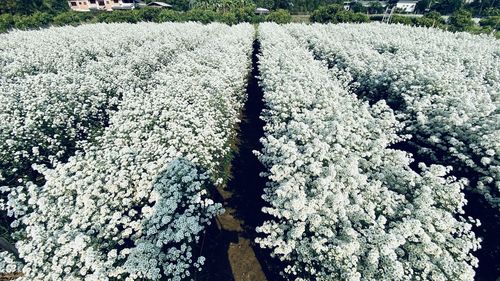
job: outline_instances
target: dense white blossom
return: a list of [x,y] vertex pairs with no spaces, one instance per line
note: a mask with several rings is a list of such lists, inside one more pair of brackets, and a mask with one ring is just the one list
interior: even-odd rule
[[449,169],[438,165],[426,166],[421,164],[421,174],[410,169],[411,157],[405,152],[387,148],[407,136],[399,136],[402,125],[383,100],[372,105],[360,100],[346,89],[347,74],[337,79],[322,62],[315,60],[312,54],[287,32],[286,28],[273,24],[261,24],[259,30],[262,52],[260,59],[260,68],[266,108],[261,117],[266,121],[265,136],[262,140],[264,147],[258,156],[269,172],[264,175],[269,179],[264,198],[270,205],[263,210],[274,217],[257,229],[264,235],[256,241],[263,247],[270,248],[274,254],[287,264],[285,275],[294,280],[473,280],[477,259],[470,253],[479,247],[479,241],[471,230],[471,223],[460,216],[465,200],[462,192],[463,182],[447,176]]
[[213,34],[214,27],[194,24],[172,24],[158,25],[142,23],[138,25],[104,24],[76,27],[52,28],[39,31],[21,31],[0,35],[0,185],[5,184],[13,187],[19,180],[33,179],[32,164],[50,164],[58,160],[64,160],[78,148],[80,141],[99,135],[102,127],[106,125],[110,115],[126,95],[153,86],[151,76],[161,65],[168,64],[175,56],[200,44]]
[[405,130],[413,136],[412,142],[424,153],[449,165],[453,165],[457,168],[473,170],[474,175],[462,174],[471,177],[472,183],[492,205],[500,208],[500,88],[500,45],[495,38],[477,36],[465,33],[452,33],[434,29],[378,24],[368,24],[354,25],[288,25],[287,30],[314,53],[316,57],[325,61],[333,70],[334,76],[340,71],[351,77],[357,92],[372,101],[384,99],[395,109],[406,126]]
[[[3,207],[16,217],[22,239],[16,243],[23,264],[21,280],[156,280],[163,278],[170,280],[188,279],[193,270],[200,267],[204,260],[193,250],[206,225],[222,210],[221,205],[210,199],[208,189],[222,176],[223,161],[228,155],[241,108],[246,98],[244,91],[249,68],[254,29],[250,24],[244,24],[231,27],[220,24],[202,25],[189,23],[158,25],[154,24],[118,25],[121,35],[141,44],[153,39],[139,35],[160,29],[154,36],[167,36],[170,32],[184,38],[179,50],[166,64],[152,58],[155,68],[139,86],[127,89],[103,132],[80,144],[81,149],[65,163],[57,163],[53,170],[36,164],[34,168],[45,176],[46,183],[41,187],[31,183],[10,188],[9,200]],[[157,42],[156,50],[149,50],[158,54],[172,51],[165,37]],[[51,29],[46,32],[73,32],[66,29]],[[101,46],[109,43],[106,37],[99,37]],[[134,30],[133,34],[123,31],[129,28]],[[88,30],[94,26],[79,27]]]
[[22,265],[14,255],[8,252],[4,251],[0,253],[0,273],[14,273],[18,272],[22,269]]

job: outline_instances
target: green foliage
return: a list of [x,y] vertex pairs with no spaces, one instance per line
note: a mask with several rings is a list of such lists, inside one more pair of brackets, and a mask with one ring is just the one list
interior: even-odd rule
[[136,16],[134,17],[140,21],[157,22],[160,14],[161,13],[163,9],[153,8],[149,7],[145,7],[140,9],[134,10],[135,15]]
[[10,14],[3,14],[1,15],[0,16],[0,33],[8,31],[8,29],[14,26],[14,19],[12,15]]
[[466,31],[467,29],[471,29],[474,25],[471,12],[468,11],[463,9],[460,9],[451,15],[448,21],[449,24],[452,31]]
[[77,25],[87,21],[89,21],[95,16],[91,13],[85,13],[72,11],[68,11],[59,14],[53,17],[52,22],[53,24],[57,26],[72,25]]
[[42,12],[35,12],[35,13],[29,16],[19,15],[14,15],[13,19],[14,21],[14,26],[15,28],[24,30],[43,27],[48,26],[51,22],[52,18],[50,14]]
[[493,30],[498,30],[500,27],[500,16],[490,16],[480,20],[480,23],[479,23],[481,27],[488,27],[492,29]]
[[473,15],[478,17],[499,15],[500,13],[500,2],[496,0],[475,0],[471,3],[465,4],[465,8],[470,11],[471,11]]
[[49,12],[53,13],[57,13],[70,10],[68,4],[66,0],[43,0],[43,5],[46,11]]
[[181,14],[177,11],[162,9],[155,19],[155,22],[176,22],[181,21],[180,15]]
[[443,24],[445,24],[445,22],[440,13],[435,11],[434,11],[424,14],[424,18],[435,20]]
[[433,1],[434,0],[421,0],[416,4],[415,9],[415,11],[418,13],[424,13],[431,5]]
[[492,34],[493,30],[492,28],[488,27],[482,27],[475,25],[471,26],[470,26],[464,29],[463,31],[465,31],[469,33],[476,34]]
[[263,22],[265,17],[265,16],[255,14],[255,8],[253,7],[243,7],[245,8],[240,8],[233,10],[234,13],[236,17],[237,22],[245,22],[254,23]]
[[368,8],[364,6],[360,3],[359,2],[355,2],[351,7],[351,11],[355,12],[366,13],[368,10]]
[[414,21],[413,21],[412,17],[397,15],[393,15],[391,19],[391,23],[402,24],[410,25],[414,25]]
[[462,8],[464,3],[463,0],[441,0],[435,4],[431,7],[431,10],[434,10],[441,13],[442,14],[450,14],[455,12],[461,9]]
[[446,28],[446,22],[438,12],[431,12],[426,14],[422,17],[416,18],[414,18],[414,25],[418,26]]
[[368,22],[370,21],[369,17],[365,14],[361,13],[355,13],[351,11],[348,11],[344,9],[343,5],[337,4],[333,4],[321,8],[315,11],[311,16],[311,22],[326,23],[353,22],[357,22],[359,23],[364,22]]
[[369,17],[371,21],[382,21],[383,17],[383,15],[370,15]]
[[[140,21],[161,22],[176,22],[195,21],[203,23],[220,22],[231,25],[243,22],[256,23],[271,21],[282,24],[291,22],[292,20],[289,10],[279,9],[272,11],[268,16],[255,14],[255,5],[247,4],[253,1],[241,0],[227,0],[224,5],[229,8],[206,9],[196,8],[183,13],[178,6],[176,10],[145,8],[127,11],[99,12],[82,12],[66,11],[54,13],[46,12],[36,12],[30,15],[21,14],[41,4],[48,12],[58,10],[57,5],[63,2],[56,0],[35,0],[31,1],[17,0],[3,0],[0,4],[0,12],[9,9],[16,9],[20,14],[0,13],[0,32],[5,32],[12,28],[25,29],[44,27],[52,24],[57,26],[70,25],[78,25],[83,23],[104,22],[108,23],[119,22],[135,23]],[[471,13],[463,9],[459,10],[450,17],[448,26],[438,12],[430,12],[421,17],[405,17],[396,15],[392,16],[392,22],[417,26],[434,27],[459,31],[467,31],[473,33],[493,33],[499,26],[499,10],[494,8],[484,9],[484,13],[493,15],[480,20],[481,27],[475,27],[471,17]],[[363,7],[359,4],[354,4],[351,11],[345,10],[341,0],[332,0],[327,2],[336,3],[322,7],[315,11],[310,18],[312,22],[329,23],[352,22],[369,22],[370,18],[364,12],[381,13],[384,9],[378,2],[369,7]],[[269,7],[283,4],[278,1],[268,0],[254,2],[261,4],[265,4]],[[189,5],[189,0],[168,1],[177,5]],[[214,5],[218,1],[206,1]],[[372,16],[371,19],[376,20],[381,19]],[[49,6],[54,8],[48,10]]]
[[0,1],[1,2],[2,2],[1,7],[0,5],[1,12],[8,12],[12,14],[28,15],[38,10],[42,10],[43,8],[43,1],[41,0],[6,0],[8,1]]
[[[257,1],[253,1],[258,7],[262,7],[274,10],[281,9],[286,9],[288,10],[294,8],[296,4],[301,5],[305,5],[305,3],[299,3],[302,2],[308,2],[306,1],[301,1],[281,0],[255,0]],[[324,2],[326,1],[321,1]]]
[[136,11],[131,10],[133,11],[124,11],[102,12],[98,12],[93,20],[94,22],[111,23],[118,23],[122,22],[131,23],[136,23],[140,20],[137,17],[137,15]]
[[255,8],[254,2],[250,0],[198,0],[193,7],[197,10],[210,10],[223,13],[229,12],[236,9],[240,8],[251,7]]
[[[484,18],[480,21],[480,26],[475,25],[471,18],[471,14],[469,11],[461,9],[453,14],[449,19],[449,24],[443,19],[440,13],[434,11],[426,14],[421,17],[414,17],[397,15],[393,15],[391,19],[391,23],[401,24],[417,26],[438,28],[453,31],[465,31],[474,34],[489,34],[495,36],[496,38],[500,38],[500,34],[497,30],[500,26],[500,17],[496,17],[496,16]],[[371,16],[370,19],[379,21],[382,19],[381,16]]]
[[385,10],[385,8],[378,2],[373,2],[373,4],[372,2],[368,8],[367,7],[368,13],[373,14],[380,14],[384,12]]
[[194,9],[189,11],[184,14],[184,19],[187,21],[195,21],[203,23],[208,23],[213,22],[218,20],[219,15],[217,12],[210,10],[198,9]]
[[13,15],[30,15],[36,12],[56,13],[68,10],[68,5],[66,0],[0,0],[0,14],[9,13]]
[[[181,11],[186,11],[190,9],[190,0],[169,0],[168,3],[172,5],[174,10]],[[151,2],[155,0],[150,0]]]
[[484,9],[484,15],[487,16],[500,16],[500,9],[498,8],[486,8],[488,9]]
[[272,12],[266,17],[266,21],[277,22],[275,23],[283,24],[290,23],[292,19],[291,15],[290,14],[287,10],[282,9],[278,9],[278,10]]
[[123,22],[130,23],[136,23],[141,21],[160,22],[179,22],[194,21],[206,24],[213,22],[221,22],[231,25],[243,22],[258,23],[266,21],[271,21],[279,23],[289,23],[291,20],[291,16],[287,10],[278,10],[271,13],[267,16],[254,14],[255,8],[249,6],[234,9],[227,12],[218,12],[213,10],[197,9],[193,9],[186,12],[174,10],[159,9],[151,8],[144,8],[133,10],[107,12],[105,11],[83,12],[68,11],[59,13],[54,16],[48,13],[37,12],[31,15],[14,15],[6,14],[0,15],[0,32],[5,32],[12,28],[23,29],[29,29],[43,27],[47,26],[51,24],[56,26],[71,25],[78,25],[84,23],[94,23],[98,22],[111,23]]
[[238,23],[236,16],[234,12],[227,12],[223,14],[222,14],[221,18],[221,22],[225,23],[229,25],[233,25]]

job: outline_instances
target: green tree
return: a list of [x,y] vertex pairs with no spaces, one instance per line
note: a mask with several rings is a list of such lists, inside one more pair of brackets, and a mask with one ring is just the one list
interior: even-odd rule
[[451,14],[457,11],[463,7],[463,0],[441,0],[441,1],[435,4],[431,7],[431,10],[434,10],[446,15]]
[[351,11],[346,11],[343,5],[337,4],[333,4],[323,7],[322,7],[312,13],[311,18],[311,22],[328,23],[351,22],[368,22],[370,21],[369,17],[365,14],[361,13],[355,13]]
[[31,15],[16,15],[13,17],[14,23],[15,28],[24,30],[38,28],[47,26],[51,23],[52,19],[51,15],[47,13],[41,12],[36,12]]
[[476,0],[471,3],[467,4],[466,7],[469,10],[475,15],[480,17],[485,15],[488,16],[492,14],[489,14],[492,10],[497,9],[497,11],[500,7],[500,1],[496,0]]
[[255,12],[255,8],[251,6],[248,7],[240,8],[234,10],[235,16],[237,20],[237,22],[247,22],[254,23],[261,22],[263,21],[265,17],[264,16],[256,15]]
[[282,9],[278,9],[278,10],[272,12],[266,17],[266,21],[277,22],[275,23],[283,24],[290,23],[292,19],[291,15],[290,14],[287,10]]
[[14,14],[16,9],[16,1],[14,0],[4,0],[0,1],[0,14],[4,14],[8,13],[10,14]]
[[14,19],[12,15],[8,13],[4,14],[1,14],[0,17],[0,33],[5,32],[12,28],[14,25],[15,24]]
[[365,13],[369,10],[359,2],[355,2],[351,7],[351,11],[356,12]]
[[273,8],[276,9],[288,9],[293,7],[293,2],[289,0],[274,0],[275,3]]
[[175,22],[182,21],[182,18],[179,12],[174,10],[170,10],[162,9],[156,19],[157,22]]
[[[174,10],[179,11],[185,11],[189,10],[190,6],[190,0],[169,0],[168,3],[172,5]],[[147,0],[152,2],[155,0]]]
[[256,0],[255,3],[257,7],[259,7],[271,9],[275,6],[275,1],[273,0]]
[[378,2],[372,2],[368,8],[368,12],[371,14],[380,14],[384,12],[385,8]]
[[58,13],[69,10],[69,8],[68,4],[66,0],[43,0],[43,6],[46,11],[54,13]]
[[439,12],[433,11],[428,13],[424,14],[424,16],[420,18],[416,18],[417,25],[431,27],[445,27],[446,23],[442,16]]
[[500,16],[492,16],[488,17],[481,19],[479,24],[480,24],[481,27],[488,27],[492,29],[493,30],[499,30],[500,28]]
[[423,13],[429,9],[430,9],[432,2],[432,0],[422,0],[418,1],[415,7],[415,11],[418,13]]
[[338,22],[336,16],[340,12],[345,10],[343,6],[338,4],[334,4],[332,5],[327,5],[329,6],[322,7],[313,12],[311,16],[311,20],[312,22],[325,23],[331,22],[336,23]]
[[474,23],[472,19],[472,15],[469,11],[462,9],[460,9],[451,15],[448,21],[452,30],[455,31],[464,31],[474,26]]
[[250,6],[254,4],[253,1],[245,0],[198,0],[193,2],[192,3],[192,8],[199,10],[210,10],[220,12],[226,12],[231,11],[235,9]]
[[68,12],[64,12],[60,13],[53,17],[52,22],[53,24],[58,26],[71,25],[77,25],[91,20],[94,16],[92,13],[84,13],[72,11],[66,11]]
[[113,23],[137,23],[139,20],[135,11],[131,10],[127,11],[114,11],[110,13],[111,12],[98,12],[93,20],[94,21],[98,22]]
[[198,9],[193,9],[189,11],[184,14],[184,20],[189,21],[195,21],[203,23],[209,23],[217,21],[219,21],[220,14],[214,11],[205,9],[201,9],[197,8]]
[[158,22],[159,20],[159,16],[162,11],[162,9],[147,7],[139,9],[138,9],[134,11],[136,15],[136,18],[140,21],[154,22]]
[[28,15],[41,10],[43,9],[43,1],[41,0],[15,0],[15,6],[14,4],[15,9],[14,9],[13,13],[17,14]]
[[414,23],[411,17],[399,15],[393,15],[391,19],[391,23],[396,23],[408,25],[414,25]]
[[500,9],[496,8],[486,8],[484,11],[484,15],[487,16],[500,16]]

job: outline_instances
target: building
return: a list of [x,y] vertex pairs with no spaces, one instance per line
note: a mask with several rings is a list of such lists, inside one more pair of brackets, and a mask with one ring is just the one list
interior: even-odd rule
[[418,2],[419,1],[411,0],[401,0],[397,2],[396,7],[397,10],[408,13],[412,13],[415,11],[416,5]]
[[147,6],[150,7],[159,8],[163,8],[167,9],[172,8],[172,5],[162,2],[150,2],[152,3],[148,3]]
[[264,8],[256,8],[255,13],[256,14],[261,15],[268,14],[271,12],[268,9]]
[[106,11],[119,10],[127,10],[134,9],[136,5],[136,0],[68,0],[68,4],[72,10],[77,11],[81,11],[102,10]]

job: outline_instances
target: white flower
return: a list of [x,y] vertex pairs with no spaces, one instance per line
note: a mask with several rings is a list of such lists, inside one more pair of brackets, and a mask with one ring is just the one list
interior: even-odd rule
[[[7,43],[17,47],[0,53],[0,101],[8,103],[0,121],[0,140],[13,132],[19,135],[6,150],[0,149],[0,162],[23,169],[5,176],[14,178],[27,176],[21,173],[34,163],[46,163],[48,158],[60,161],[76,147],[78,151],[65,162],[38,170],[47,180],[41,188],[29,183],[20,189],[9,187],[6,208],[23,230],[24,239],[17,242],[23,266],[24,280],[157,280],[161,277],[171,280],[187,278],[197,263],[199,252],[194,247],[208,222],[221,212],[222,206],[210,199],[206,189],[225,173],[220,159],[227,159],[238,118],[245,99],[244,91],[248,72],[254,29],[249,23],[230,27],[222,24],[172,23],[159,24],[141,23],[136,25],[122,24],[53,28],[39,31],[15,32],[0,36],[0,51]],[[42,158],[18,158],[33,147],[35,142]]]
[[[480,242],[471,231],[471,224],[460,217],[465,200],[462,192],[463,182],[445,176],[450,171],[446,167],[421,165],[422,173],[416,173],[409,167],[412,160],[407,153],[390,148],[391,144],[409,138],[400,132],[404,126],[390,107],[391,103],[379,102],[369,105],[350,92],[354,87],[346,88],[348,77],[356,77],[360,87],[373,84],[369,79],[374,79],[381,91],[402,91],[410,86],[396,83],[413,74],[395,70],[385,75],[377,75],[393,65],[390,60],[378,64],[372,63],[386,52],[393,52],[385,46],[368,46],[383,41],[374,37],[398,34],[389,38],[398,43],[401,37],[414,32],[396,32],[400,27],[393,28],[377,25],[292,25],[282,26],[266,23],[259,26],[262,53],[260,60],[261,75],[266,107],[261,117],[267,123],[262,141],[264,147],[258,157],[270,172],[263,174],[270,179],[263,197],[270,205],[262,210],[274,217],[256,229],[264,235],[256,241],[289,265],[284,271],[290,280],[415,280],[440,279],[443,274],[454,280],[473,280],[476,260],[471,254],[478,246]],[[340,68],[331,72],[322,61],[316,60],[313,54],[330,65],[345,64],[346,71],[358,71],[339,76]],[[424,126],[437,121],[434,116],[420,115],[416,123]],[[365,94],[369,96],[378,93],[375,87],[367,87]],[[428,52],[427,48],[414,48],[415,40],[406,49]],[[350,58],[346,53],[355,53],[356,60]],[[426,101],[418,106],[433,105]],[[414,112],[428,113],[419,109]]]

